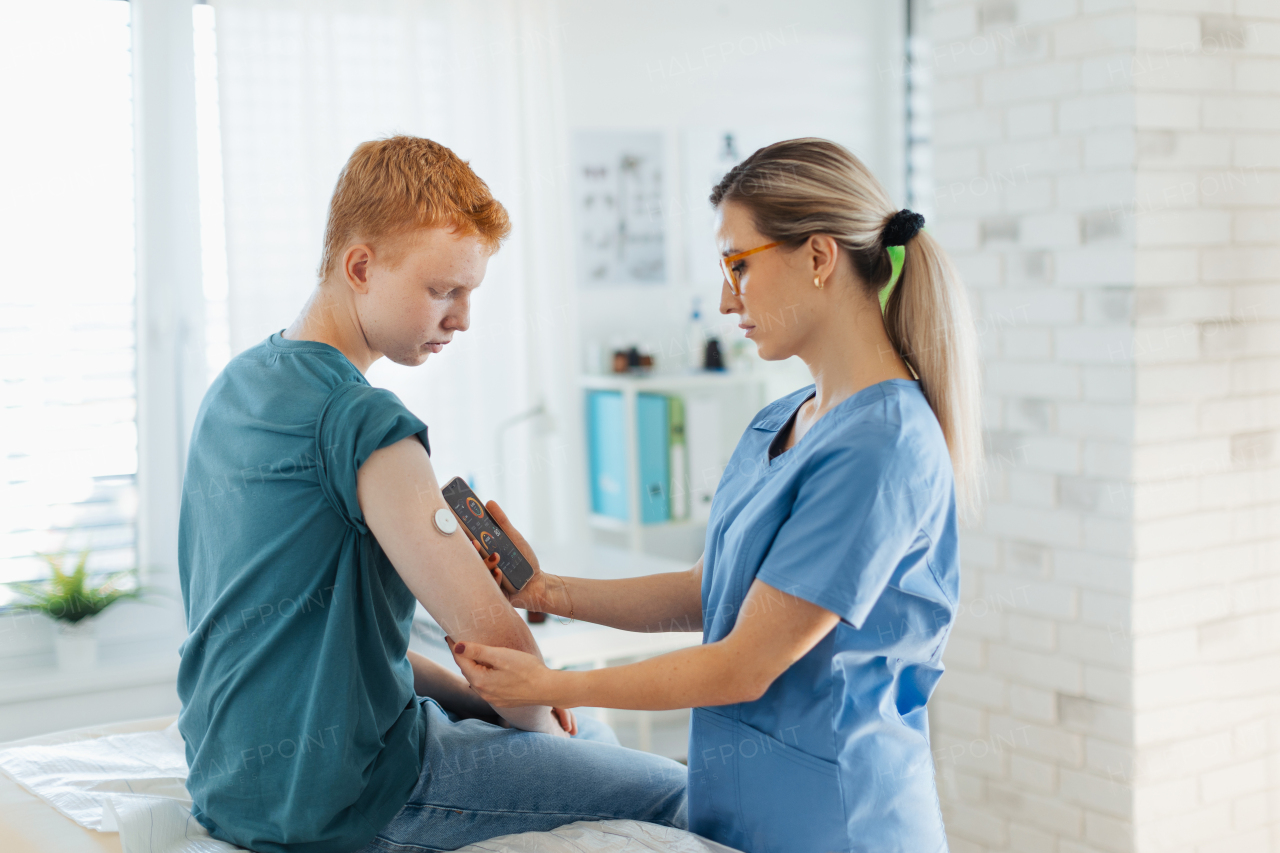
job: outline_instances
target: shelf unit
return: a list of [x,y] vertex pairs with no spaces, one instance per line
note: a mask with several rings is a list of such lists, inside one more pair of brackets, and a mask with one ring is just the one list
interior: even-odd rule
[[578,384],[583,391],[603,390],[621,392],[623,405],[623,437],[628,467],[628,520],[591,513],[589,519],[591,526],[598,529],[627,534],[628,547],[637,552],[642,550],[644,530],[662,527],[690,526],[700,523],[689,518],[649,524],[642,523],[638,486],[640,479],[637,427],[637,395],[641,393],[656,393],[686,395],[700,391],[717,392],[742,388],[743,393],[754,394],[753,407],[759,410],[765,403],[766,376],[754,371],[699,371],[667,374],[610,374],[580,375]]

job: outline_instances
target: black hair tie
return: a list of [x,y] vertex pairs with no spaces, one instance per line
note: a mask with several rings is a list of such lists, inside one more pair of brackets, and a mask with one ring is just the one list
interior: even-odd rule
[[907,209],[903,209],[893,215],[885,225],[882,232],[882,241],[885,246],[903,246],[914,237],[925,224],[925,220],[922,215]]

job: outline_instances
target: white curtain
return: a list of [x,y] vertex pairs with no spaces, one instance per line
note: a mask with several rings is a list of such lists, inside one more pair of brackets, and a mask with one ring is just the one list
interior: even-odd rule
[[405,368],[383,361],[370,370],[370,382],[393,389],[429,426],[435,468],[442,481],[458,474],[473,480],[481,497],[498,499],[527,534],[542,540],[586,541],[586,525],[580,396],[574,383],[578,349],[576,309],[569,272],[568,185],[559,52],[563,32],[552,0],[215,0],[226,216],[231,353],[239,352],[292,322],[314,285],[328,203],[339,170],[357,143],[398,133],[429,137],[455,150],[485,180],[513,217],[514,235],[490,263],[486,280],[473,299],[471,328],[420,368]]

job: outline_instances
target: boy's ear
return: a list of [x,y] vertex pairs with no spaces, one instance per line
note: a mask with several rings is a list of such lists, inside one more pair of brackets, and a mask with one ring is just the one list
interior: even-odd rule
[[356,244],[347,248],[343,255],[343,272],[348,285],[361,294],[366,293],[368,288],[369,264],[372,258],[372,252],[369,246],[365,244]]

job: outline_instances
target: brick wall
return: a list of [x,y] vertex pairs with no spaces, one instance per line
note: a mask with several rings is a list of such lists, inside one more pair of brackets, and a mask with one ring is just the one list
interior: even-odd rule
[[986,519],[963,537],[963,606],[932,712],[935,758],[953,851],[1116,851],[1280,850],[1280,398],[1280,0],[935,2],[926,17],[931,43],[935,196],[930,225],[961,265],[981,316],[991,477]]

